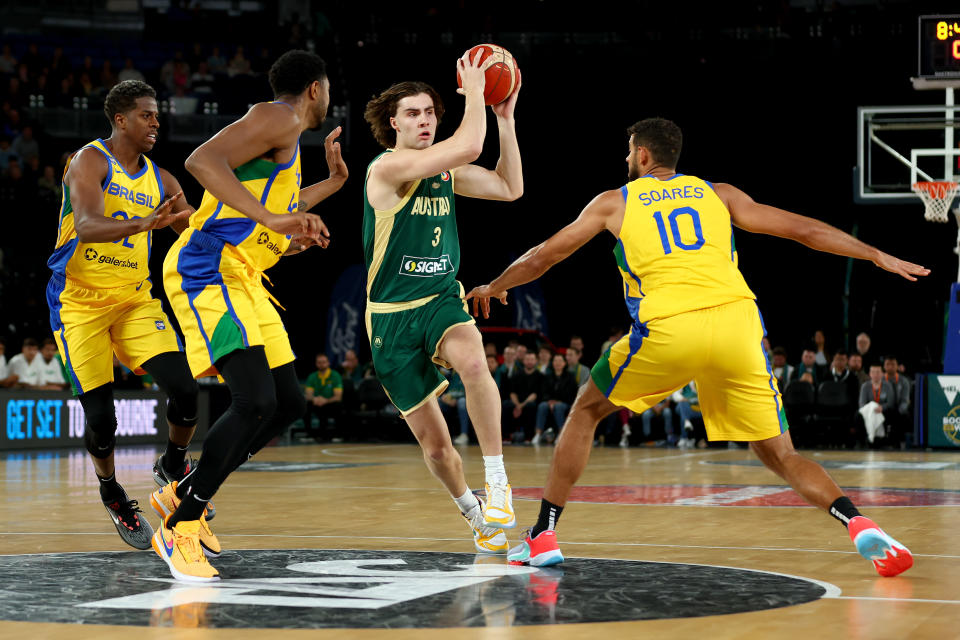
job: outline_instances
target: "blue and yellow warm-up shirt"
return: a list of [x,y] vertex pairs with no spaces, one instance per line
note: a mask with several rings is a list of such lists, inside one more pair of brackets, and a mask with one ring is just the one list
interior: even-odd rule
[[690,311],[712,307],[742,299],[756,299],[738,268],[730,213],[709,182],[693,176],[677,174],[665,181],[646,175],[620,188],[626,203],[623,223],[614,252],[624,284],[625,301],[631,316],[637,324]]

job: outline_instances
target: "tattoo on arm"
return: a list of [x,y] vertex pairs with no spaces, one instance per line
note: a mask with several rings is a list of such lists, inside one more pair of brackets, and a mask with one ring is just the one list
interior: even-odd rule
[[301,199],[298,203],[297,211],[302,212],[306,211],[309,207],[307,201]]

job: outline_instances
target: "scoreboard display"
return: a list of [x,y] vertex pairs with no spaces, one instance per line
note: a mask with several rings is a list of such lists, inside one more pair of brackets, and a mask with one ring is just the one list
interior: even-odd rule
[[960,14],[952,15],[927,15],[919,17],[919,77],[924,78],[960,78]]

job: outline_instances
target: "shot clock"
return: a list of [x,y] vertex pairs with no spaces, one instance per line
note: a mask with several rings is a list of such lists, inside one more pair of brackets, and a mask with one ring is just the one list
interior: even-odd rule
[[927,15],[919,17],[919,78],[960,78],[960,14],[952,15]]

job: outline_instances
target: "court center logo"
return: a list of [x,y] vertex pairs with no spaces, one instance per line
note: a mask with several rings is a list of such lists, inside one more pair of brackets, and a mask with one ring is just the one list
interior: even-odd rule
[[84,258],[88,261],[94,261],[98,259],[98,254],[96,250],[92,248],[86,248],[84,254]]
[[[463,553],[350,550],[295,549],[226,551],[214,562],[222,579],[209,584],[187,584],[172,580],[164,563],[149,552],[99,552],[0,556],[0,572],[18,588],[0,590],[0,620],[138,626],[186,626],[216,628],[441,628],[473,626],[498,627],[696,617],[772,609],[839,595],[837,587],[809,579],[759,571],[714,566],[605,559],[569,559],[563,566],[544,568],[509,565],[504,558]],[[56,579],[35,579],[50,572],[55,567]],[[617,606],[609,606],[614,593]]]

